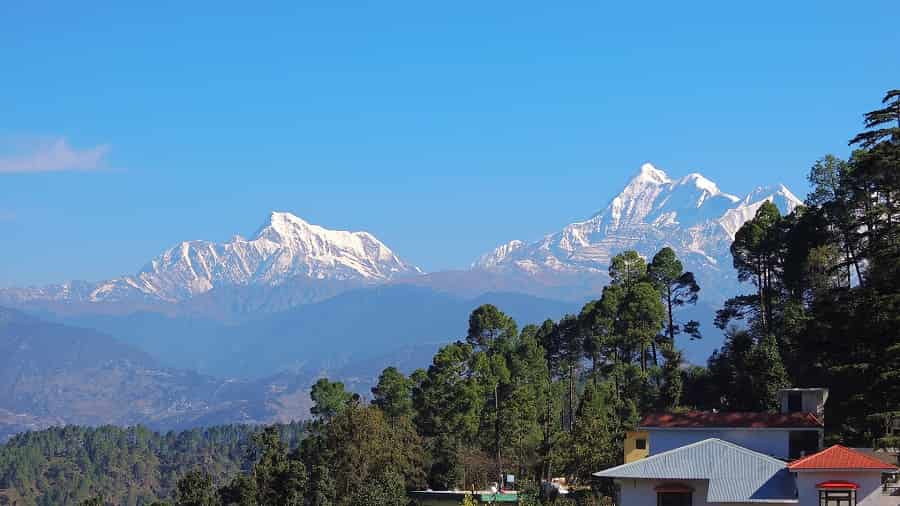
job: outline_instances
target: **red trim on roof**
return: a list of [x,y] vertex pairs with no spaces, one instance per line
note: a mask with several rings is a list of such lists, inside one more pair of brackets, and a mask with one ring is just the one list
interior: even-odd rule
[[683,484],[679,483],[665,483],[655,487],[655,491],[659,493],[693,493],[693,488]]
[[842,490],[858,490],[859,488],[858,484],[848,481],[844,481],[831,480],[816,484],[816,489],[828,489],[833,490],[837,489]]
[[789,464],[788,468],[793,471],[798,470],[833,469],[860,469],[890,471],[897,471],[897,467],[886,463],[857,451],[839,445],[835,445],[822,451],[795,461]]
[[661,413],[651,414],[643,418],[639,425],[643,428],[787,428],[821,428],[824,426],[813,413],[789,413],[785,414],[757,412],[726,412],[692,411],[683,413]]

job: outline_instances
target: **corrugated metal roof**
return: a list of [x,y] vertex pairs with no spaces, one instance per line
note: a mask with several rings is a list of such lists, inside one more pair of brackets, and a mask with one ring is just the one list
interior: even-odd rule
[[719,439],[711,438],[652,456],[638,461],[595,473],[596,477],[674,480],[708,480],[708,485],[707,502],[788,502],[796,499],[796,486],[785,462]]

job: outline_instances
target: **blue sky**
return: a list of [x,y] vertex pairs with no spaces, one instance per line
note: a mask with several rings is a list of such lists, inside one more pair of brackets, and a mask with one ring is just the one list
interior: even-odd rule
[[534,238],[600,210],[645,160],[677,176],[698,170],[732,193],[744,193],[756,185],[783,182],[803,196],[807,167],[825,152],[847,155],[846,141],[859,129],[862,113],[876,107],[884,90],[900,86],[900,2],[614,2],[242,2],[49,2],[38,0],[0,5],[0,286],[104,278],[134,271],[163,249],[183,239],[225,240],[235,233],[251,234],[272,210],[287,210],[327,227],[370,230],[401,255],[429,270],[462,267],[502,241]]

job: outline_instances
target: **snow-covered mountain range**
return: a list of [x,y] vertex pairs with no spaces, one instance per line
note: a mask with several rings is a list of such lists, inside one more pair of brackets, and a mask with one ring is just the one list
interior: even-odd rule
[[385,283],[412,283],[468,297],[490,292],[518,292],[552,299],[583,300],[598,293],[604,283],[610,257],[626,249],[635,249],[648,258],[665,245],[673,247],[685,264],[700,279],[705,301],[712,307],[739,291],[729,250],[736,231],[766,200],[773,201],[786,214],[802,202],[783,186],[757,188],[743,198],[721,191],[716,184],[698,173],[675,179],[647,162],[607,207],[587,220],[573,223],[536,241],[511,240],[475,261],[469,271],[454,271],[421,276],[422,271],[401,258],[370,233],[328,230],[285,212],[274,212],[250,240],[237,236],[225,243],[197,240],[183,242],[155,257],[138,273],[97,283],[72,282],[51,286],[0,290],[0,303],[23,308],[33,303],[79,304],[105,303],[131,311],[147,304],[181,308],[188,301],[192,308],[208,314],[224,308],[252,317],[253,313],[278,311],[327,298],[355,288]]
[[[608,281],[607,270],[612,255],[634,248],[648,259],[664,246],[673,246],[687,269],[695,273],[701,287],[699,304],[684,309],[681,317],[699,320],[706,339],[684,344],[689,359],[700,364],[721,341],[711,322],[723,299],[753,289],[739,285],[729,250],[736,231],[769,199],[785,214],[801,203],[785,186],[761,187],[742,197],[727,193],[699,173],[675,178],[647,163],[599,213],[533,241],[512,240],[481,257],[467,269],[426,274],[403,259],[370,233],[328,230],[285,212],[274,212],[250,240],[239,237],[221,243],[197,240],[183,242],[159,254],[137,273],[99,282],[72,282],[44,287],[0,289],[0,305],[17,308],[52,321],[101,330],[135,345],[171,366],[194,368],[227,376],[248,374],[247,364],[259,365],[258,376],[300,364],[313,373],[378,352],[388,357],[403,343],[450,341],[465,329],[455,327],[476,302],[489,301],[523,318],[522,325],[565,311],[577,311],[585,301],[598,296]],[[406,325],[401,333],[395,324],[404,311],[424,315],[419,327]],[[334,348],[345,355],[326,355],[332,341],[346,344]],[[221,347],[226,335],[233,341],[218,354],[209,351]],[[352,341],[365,334],[365,341]]]
[[665,245],[673,247],[688,268],[706,282],[707,293],[721,291],[723,295],[734,295],[736,286],[729,248],[739,227],[753,216],[764,201],[773,201],[784,214],[791,211],[802,202],[783,185],[757,188],[743,198],[721,191],[715,183],[696,173],[675,179],[647,162],[627,185],[605,208],[587,220],[567,225],[560,231],[533,242],[514,240],[506,243],[479,258],[471,267],[495,273],[524,274],[544,277],[556,275],[605,275],[611,257],[627,249],[634,249],[648,258]]
[[120,277],[97,283],[76,282],[40,287],[2,290],[2,298],[19,302],[47,300],[93,302],[114,302],[136,300],[175,302],[184,301],[218,287],[253,286],[276,286],[299,279],[330,281],[358,281],[362,284],[385,282],[401,276],[422,273],[418,268],[402,260],[389,248],[370,233],[329,230],[286,212],[272,212],[267,222],[248,240],[236,235],[231,241],[221,243],[199,240],[182,242],[157,256],[135,275]]

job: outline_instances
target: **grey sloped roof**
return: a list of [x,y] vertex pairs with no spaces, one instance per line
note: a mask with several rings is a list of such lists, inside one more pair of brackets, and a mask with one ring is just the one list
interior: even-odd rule
[[596,477],[671,480],[708,480],[709,484],[707,502],[796,502],[796,488],[793,476],[788,471],[785,462],[719,439],[711,438],[665,452],[634,462],[595,473]]

